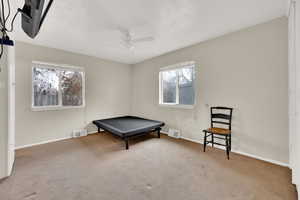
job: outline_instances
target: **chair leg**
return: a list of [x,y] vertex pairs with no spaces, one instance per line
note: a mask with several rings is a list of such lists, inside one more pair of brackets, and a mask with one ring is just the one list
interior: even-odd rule
[[205,132],[204,141],[204,153],[206,149],[206,144],[207,132]]
[[231,152],[231,133],[229,136],[229,149]]
[[229,147],[230,149],[229,144],[229,139],[227,135],[226,138],[226,151],[228,161],[229,159]]
[[214,147],[214,134],[212,132],[211,135],[212,147]]

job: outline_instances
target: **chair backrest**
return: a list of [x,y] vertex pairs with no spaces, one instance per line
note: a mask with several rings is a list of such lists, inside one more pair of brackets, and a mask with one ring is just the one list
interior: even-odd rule
[[229,130],[231,130],[232,114],[233,108],[223,107],[211,107],[211,127],[216,127],[213,125],[218,124],[226,125],[227,126]]

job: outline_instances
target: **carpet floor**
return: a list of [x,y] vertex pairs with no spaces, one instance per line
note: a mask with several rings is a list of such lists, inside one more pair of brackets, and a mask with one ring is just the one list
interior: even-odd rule
[[130,141],[130,150],[124,150],[124,142],[107,133],[101,133],[79,138],[66,140],[17,150],[16,155],[16,160],[12,177],[0,181],[0,199],[7,200],[151,200],[261,200],[297,200],[295,187],[291,183],[291,171],[287,168],[232,153],[231,160],[227,160],[223,150],[208,148],[206,153],[202,152],[203,145],[164,136],[159,139],[153,134]]

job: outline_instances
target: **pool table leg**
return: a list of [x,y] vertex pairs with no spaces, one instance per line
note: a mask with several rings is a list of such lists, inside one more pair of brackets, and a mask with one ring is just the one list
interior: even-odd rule
[[160,138],[160,134],[161,128],[157,129],[158,138]]
[[127,150],[129,149],[129,144],[128,139],[125,138],[126,151]]

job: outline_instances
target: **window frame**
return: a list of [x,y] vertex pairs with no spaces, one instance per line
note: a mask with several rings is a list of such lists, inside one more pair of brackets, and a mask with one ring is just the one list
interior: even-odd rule
[[[85,75],[85,71],[83,67],[69,65],[63,64],[50,63],[37,61],[32,61],[31,74],[31,110],[34,111],[42,111],[61,110],[70,109],[85,108],[86,104],[85,96],[86,97],[85,91],[86,81]],[[61,81],[61,77],[59,77],[58,99],[59,105],[52,106],[54,105],[45,106],[35,106],[34,103],[34,70],[37,66],[34,65],[42,65],[37,67],[39,68],[54,69],[63,70],[67,70],[81,72],[82,74],[82,105],[78,106],[63,106],[62,103],[62,94]]]
[[[185,62],[179,63],[172,65],[160,68],[159,75],[159,106],[166,107],[174,108],[193,109],[196,105],[196,62],[194,61],[188,61],[190,62]],[[190,105],[184,104],[179,104],[179,81],[178,70],[176,73],[176,103],[164,103],[163,100],[163,87],[162,72],[166,71],[170,71],[184,68],[191,65],[193,65],[194,71],[194,77],[193,81],[194,87],[194,104]]]

